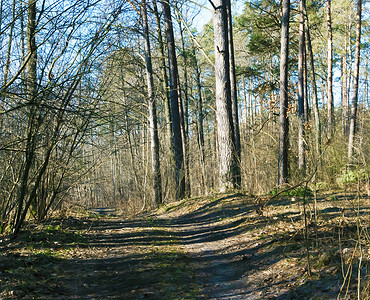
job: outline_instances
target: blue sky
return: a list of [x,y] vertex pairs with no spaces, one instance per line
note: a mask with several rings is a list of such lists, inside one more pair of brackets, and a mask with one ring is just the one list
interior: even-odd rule
[[[194,20],[194,26],[199,30],[197,31],[201,31],[204,25],[205,24],[209,22],[209,21],[212,17],[211,6],[209,0],[197,0],[199,1],[195,1],[200,5],[205,7],[201,7],[201,11],[199,15],[198,14]],[[232,1],[232,9],[233,15],[237,15],[241,13],[242,9],[243,9],[244,1],[239,0],[236,0]]]

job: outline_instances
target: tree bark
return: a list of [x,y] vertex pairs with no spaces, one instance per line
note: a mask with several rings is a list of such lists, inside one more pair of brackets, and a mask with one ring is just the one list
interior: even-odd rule
[[369,90],[368,73],[369,61],[369,57],[367,54],[366,59],[365,69],[364,80],[364,98],[363,102],[364,108],[369,108]]
[[342,132],[343,136],[346,136],[348,129],[348,104],[347,81],[347,61],[346,54],[345,54],[341,56],[341,96],[342,116]]
[[314,60],[313,52],[312,48],[309,23],[305,4],[305,0],[303,8],[305,17],[305,29],[308,54],[310,65],[311,80],[312,92],[312,98],[313,104],[312,102],[314,116],[315,128],[315,141],[316,155],[317,159],[320,155],[321,149],[321,123],[319,114],[318,97],[316,79]]
[[28,191],[28,185],[29,175],[34,158],[36,145],[35,144],[35,123],[37,88],[37,73],[36,69],[37,63],[37,51],[35,34],[36,32],[36,0],[28,0],[27,19],[27,51],[30,58],[27,64],[26,93],[30,105],[28,119],[26,145],[25,152],[25,161],[23,169],[20,176],[21,176],[20,186],[17,195],[17,211],[15,216],[14,225],[15,229],[13,233],[15,235],[18,233],[20,226],[25,198]]
[[305,100],[304,81],[304,72],[305,60],[304,62],[305,54],[305,42],[304,19],[304,14],[303,9],[305,0],[300,0],[300,14],[299,37],[299,44],[298,67],[298,129],[299,133],[298,144],[298,153],[299,161],[298,168],[299,166],[300,175],[305,176],[305,127],[304,104]]
[[[179,99],[180,115],[181,123],[184,158],[185,174],[185,196],[190,198],[191,192],[190,176],[189,159],[189,107],[188,84],[187,61],[187,55],[185,52],[185,42],[183,34],[183,30],[181,24],[181,20],[179,19],[178,23],[180,31],[181,41],[181,47],[183,59],[184,67],[183,65],[184,75],[184,85],[183,87],[184,101],[180,96]],[[180,84],[178,82],[179,86],[178,90],[181,91]]]
[[216,100],[216,109],[218,136],[219,159],[220,191],[223,192],[230,188],[234,188],[234,164],[233,157],[234,153],[233,138],[234,138],[233,133],[232,110],[231,104],[230,81],[229,58],[227,20],[227,12],[226,10],[227,0],[219,0],[213,1],[214,13],[213,11],[214,33],[215,57]]
[[361,34],[361,26],[362,16],[361,18],[362,10],[362,0],[357,0],[357,12],[356,17],[357,21],[356,30],[355,58],[354,75],[353,94],[351,110],[350,123],[349,133],[348,154],[348,159],[351,160],[353,155],[353,147],[356,130],[357,112],[358,95],[359,83],[359,76],[360,56]]
[[288,106],[288,68],[289,24],[290,4],[290,0],[283,0],[282,7],[281,43],[280,62],[280,114],[279,119],[280,123],[279,138],[279,147],[278,184],[282,185],[288,182],[288,145],[289,123],[287,112]]
[[153,0],[153,7],[156,20],[157,29],[158,43],[161,57],[160,61],[162,73],[162,82],[164,94],[164,102],[165,112],[167,136],[167,140],[169,148],[173,156],[173,141],[172,122],[171,118],[170,97],[168,83],[168,77],[166,69],[165,53],[162,34],[160,17],[158,11],[157,5],[157,1]]
[[195,50],[193,49],[194,62],[195,76],[197,87],[197,93],[198,97],[197,106],[197,125],[198,143],[200,154],[200,159],[202,170],[202,185],[205,192],[207,192],[206,188],[205,161],[204,139],[203,112],[203,103],[202,90],[201,79],[200,74],[201,74],[197,60]]
[[327,27],[328,31],[327,50],[327,95],[328,99],[327,103],[328,115],[328,138],[332,138],[334,127],[334,110],[333,87],[333,39],[332,35],[331,14],[331,0],[327,0]]
[[[304,59],[303,57],[304,62],[303,71],[304,91],[304,96],[305,94],[304,101],[304,117],[305,125],[307,125],[309,123],[310,119],[310,108],[309,101],[308,82],[308,77],[307,58],[307,53],[305,44],[305,40],[304,43],[304,49],[303,54],[304,52]],[[303,21],[304,23],[303,27],[305,38],[304,36],[304,41],[306,38],[305,25],[305,21]]]
[[346,136],[348,132],[348,112],[349,104],[348,89],[347,84],[348,80],[347,75],[347,37],[345,40],[344,51],[343,55],[341,57],[341,88],[342,120],[342,130],[343,136]]
[[[12,21],[10,25],[8,40],[8,46],[7,50],[6,61],[4,71],[4,79],[3,81],[5,86],[7,82],[10,64],[11,52],[11,50],[13,35],[14,26],[16,21],[16,2],[17,1],[13,0],[12,7]],[[0,20],[1,22],[1,18]]]
[[161,175],[160,164],[159,147],[158,128],[157,121],[156,104],[154,92],[154,86],[151,53],[150,47],[149,32],[148,22],[147,15],[146,0],[142,0],[142,13],[145,42],[146,73],[147,80],[148,96],[149,120],[151,140],[152,169],[153,183],[153,202],[154,206],[158,207],[158,205],[162,203],[162,194]]
[[241,169],[240,165],[241,159],[241,151],[240,134],[239,125],[238,106],[237,89],[237,85],[235,69],[234,46],[233,40],[232,21],[231,4],[230,0],[227,0],[227,13],[228,35],[229,64],[230,68],[230,89],[231,93],[232,115],[233,124],[234,144],[234,183],[239,189],[241,186]]
[[185,197],[190,197],[190,175],[189,164],[188,143],[188,134],[186,128],[185,115],[181,92],[181,88],[179,78],[179,74],[178,76],[178,84],[177,88],[178,92],[178,102],[180,121],[181,136],[184,161],[184,169],[185,191]]
[[165,20],[165,27],[167,43],[168,55],[170,90],[171,109],[172,125],[174,143],[175,165],[176,194],[177,199],[181,199],[185,197],[185,185],[184,162],[184,157],[182,145],[182,141],[180,121],[180,117],[178,99],[179,95],[178,86],[178,71],[176,54],[175,49],[175,44],[171,14],[169,3],[165,0],[162,4]]

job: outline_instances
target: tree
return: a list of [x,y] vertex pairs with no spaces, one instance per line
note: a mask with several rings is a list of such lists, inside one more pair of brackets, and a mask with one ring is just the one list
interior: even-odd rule
[[334,128],[334,110],[333,87],[333,39],[332,32],[331,9],[331,0],[327,0],[327,27],[328,31],[327,48],[327,94],[328,100],[327,104],[328,112],[328,137],[331,138],[333,133]]
[[354,141],[356,130],[357,110],[359,83],[359,72],[360,60],[361,32],[362,10],[362,0],[357,0],[357,11],[356,18],[357,22],[356,27],[356,32],[355,55],[354,77],[353,90],[353,94],[351,110],[350,121],[349,135],[348,150],[348,159],[352,159],[353,153]]
[[241,152],[240,135],[239,128],[238,105],[237,87],[237,83],[235,69],[234,46],[233,38],[231,6],[230,0],[227,0],[226,8],[227,12],[227,19],[228,41],[229,58],[230,74],[230,89],[231,93],[232,115],[233,124],[234,140],[234,179],[236,187],[241,187],[241,167],[240,169]]
[[213,7],[214,36],[215,56],[215,66],[216,94],[216,110],[218,135],[219,163],[220,186],[220,190],[223,191],[234,187],[234,140],[232,112],[230,84],[229,53],[229,47],[227,15],[227,0],[218,0],[216,1],[210,1]]
[[162,196],[161,175],[160,164],[159,151],[159,147],[158,128],[157,121],[156,104],[154,92],[154,87],[153,74],[151,54],[150,46],[149,33],[149,29],[147,15],[146,0],[142,0],[141,9],[142,7],[142,15],[145,43],[146,74],[147,80],[148,96],[149,120],[151,140],[152,169],[153,183],[153,204],[157,206],[162,203]]
[[[92,76],[92,66],[98,59],[92,57],[102,42],[119,12],[115,7],[109,17],[91,31],[81,40],[81,30],[86,29],[84,19],[90,17],[85,14],[92,6],[83,4],[74,3],[60,14],[55,15],[55,6],[46,5],[39,9],[40,2],[30,0],[17,18],[23,19],[22,14],[27,11],[26,36],[27,50],[23,51],[23,34],[18,34],[19,27],[14,25],[14,39],[21,44],[20,52],[16,47],[12,54],[8,76],[1,88],[2,97],[1,106],[1,119],[8,122],[6,131],[1,130],[1,157],[12,164],[9,176],[3,177],[0,183],[6,197],[0,196],[0,207],[5,210],[1,212],[1,231],[4,224],[13,226],[13,236],[17,235],[24,221],[30,213],[37,221],[42,221],[50,210],[56,207],[60,197],[75,181],[70,179],[75,176],[74,168],[78,169],[74,156],[89,123],[89,111],[94,108],[93,102],[100,97],[96,89],[92,90],[93,82],[97,77]],[[76,90],[81,91],[84,84],[89,85],[90,95],[77,95]],[[1,172],[9,172],[9,165],[1,166]],[[56,23],[51,25],[50,18]],[[74,38],[78,38],[80,42],[75,42]],[[83,83],[82,77],[87,78]]]
[[25,153],[25,162],[21,178],[20,186],[17,197],[17,210],[14,222],[14,230],[13,234],[17,235],[25,217],[25,212],[27,212],[31,201],[26,202],[26,208],[24,208],[25,203],[24,203],[27,193],[30,170],[34,159],[36,143],[35,141],[38,124],[37,123],[36,109],[37,107],[36,103],[37,99],[37,57],[36,34],[36,0],[28,0],[27,31],[27,50],[29,58],[27,65],[27,77],[26,88],[28,100],[30,104],[30,108],[28,118],[27,135],[27,139]]
[[298,123],[299,139],[298,143],[299,161],[299,170],[303,176],[305,172],[305,121],[304,113],[305,115],[304,105],[305,99],[304,78],[305,56],[305,45],[304,14],[305,0],[300,0],[300,11],[299,36],[299,44],[298,67]]
[[173,155],[173,138],[172,125],[171,116],[170,101],[170,97],[168,83],[168,77],[166,69],[166,65],[165,54],[163,39],[162,35],[160,15],[158,11],[157,2],[156,0],[153,0],[153,8],[155,16],[157,28],[157,37],[160,53],[160,60],[162,75],[162,84],[164,96],[165,115],[166,121],[166,130],[167,142],[169,147],[170,155]]
[[307,45],[307,49],[310,67],[311,82],[312,98],[312,103],[314,116],[315,130],[315,145],[316,155],[317,159],[320,155],[321,141],[321,125],[319,108],[318,101],[318,97],[316,79],[315,67],[314,60],[314,56],[312,47],[311,38],[309,19],[307,13],[306,5],[306,1],[303,1],[303,10],[305,18],[305,33],[306,37],[305,40]]
[[278,184],[280,185],[284,184],[288,182],[288,143],[289,125],[287,112],[288,106],[288,57],[289,35],[289,26],[290,4],[290,0],[283,0],[282,5],[281,39],[280,62],[280,114],[279,119],[280,123],[279,128],[279,145]]
[[191,193],[190,173],[189,164],[189,109],[188,78],[188,73],[187,69],[188,65],[188,55],[185,46],[184,31],[182,25],[182,14],[181,9],[182,5],[176,1],[175,4],[178,15],[177,19],[180,33],[181,51],[181,55],[183,59],[183,70],[184,76],[183,81],[183,87],[181,90],[180,81],[180,74],[179,77],[179,81],[178,85],[179,97],[178,101],[179,101],[180,114],[183,148],[184,157],[185,177],[185,193],[186,197],[190,197]]
[[185,188],[184,157],[182,136],[181,129],[180,109],[178,100],[179,98],[179,86],[178,71],[176,53],[171,13],[169,2],[167,1],[162,1],[162,5],[165,21],[165,26],[168,54],[168,63],[170,87],[171,112],[172,122],[172,126],[174,141],[175,169],[176,191],[176,196],[179,200],[185,197]]
[[196,107],[197,114],[196,118],[197,138],[198,145],[200,153],[200,159],[202,171],[202,187],[205,191],[207,189],[205,181],[206,181],[205,168],[205,156],[204,125],[203,98],[202,93],[201,76],[201,72],[196,55],[195,49],[193,47],[193,56],[192,54],[193,61],[193,65],[195,73],[195,78],[197,89],[197,109]]
[[345,45],[344,49],[344,53],[341,57],[340,59],[341,79],[341,95],[342,117],[342,133],[345,137],[346,136],[348,131],[348,108],[349,104],[348,99],[347,76],[347,45]]

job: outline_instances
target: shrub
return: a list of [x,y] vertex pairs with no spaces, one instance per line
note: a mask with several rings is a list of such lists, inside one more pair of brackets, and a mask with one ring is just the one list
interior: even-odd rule
[[357,169],[349,170],[342,170],[341,174],[336,180],[339,186],[344,187],[346,187],[352,184],[355,184],[362,181],[365,181],[368,175],[366,171],[364,169],[360,169],[356,168]]
[[[295,189],[289,190],[280,194],[281,196],[298,197],[308,196],[312,196],[313,194],[312,190],[308,187],[306,189],[303,187],[296,187]],[[279,189],[278,188],[274,188],[273,190],[269,192],[269,195],[273,195],[272,196],[276,195],[279,191]]]

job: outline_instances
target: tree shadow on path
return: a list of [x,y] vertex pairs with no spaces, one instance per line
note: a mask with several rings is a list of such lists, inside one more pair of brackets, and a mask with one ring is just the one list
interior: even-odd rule
[[[55,249],[55,241],[41,244],[44,250],[43,254],[23,255],[13,258],[15,251],[2,254],[0,262],[1,293],[13,290],[14,298],[30,299],[34,298],[47,299],[265,299],[274,298],[283,299],[310,298],[313,294],[331,299],[338,293],[339,273],[332,272],[309,280],[300,281],[306,274],[304,258],[303,237],[298,229],[290,233],[276,231],[276,234],[267,232],[266,226],[278,226],[280,221],[291,217],[292,212],[283,211],[272,218],[260,217],[255,212],[256,207],[254,201],[237,194],[211,199],[199,199],[172,205],[157,213],[143,214],[131,219],[107,218],[76,226],[69,224],[70,231],[77,230],[81,238],[79,244],[68,243],[58,245],[60,255],[51,255]],[[186,205],[190,207],[189,211],[170,215]],[[25,273],[26,277],[19,279],[19,272]],[[4,287],[3,283],[10,285]]]

